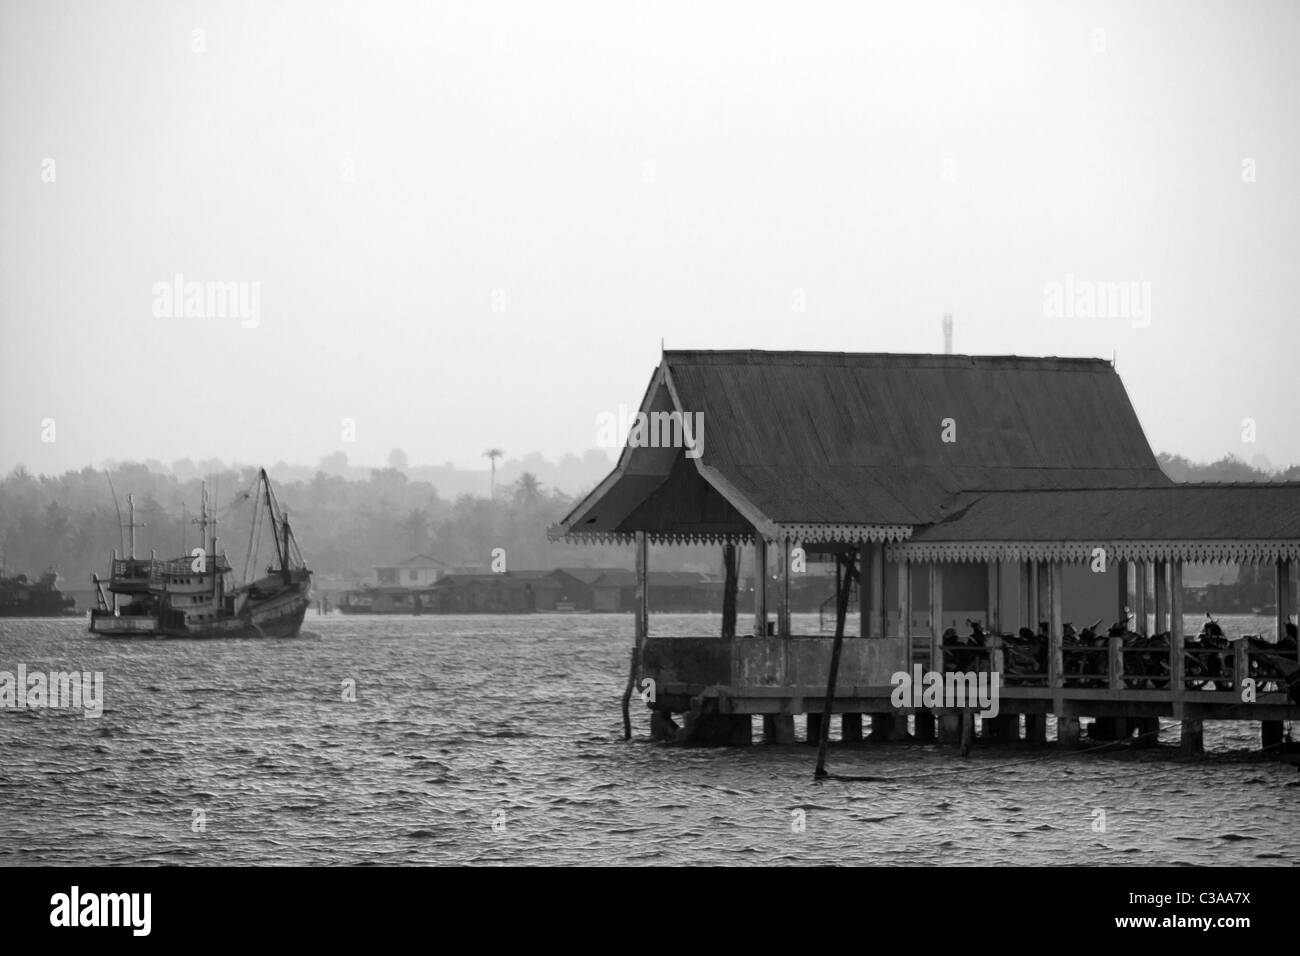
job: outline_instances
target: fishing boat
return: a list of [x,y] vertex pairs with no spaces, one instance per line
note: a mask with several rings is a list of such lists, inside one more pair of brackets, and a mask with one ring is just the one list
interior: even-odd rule
[[[90,633],[110,637],[216,638],[227,637],[296,637],[310,602],[311,575],[294,537],[287,516],[277,500],[265,469],[260,470],[253,487],[239,499],[253,501],[249,546],[243,574],[237,582],[233,568],[220,547],[217,531],[218,512],[209,503],[205,483],[199,523],[203,545],[183,557],[171,559],[141,558],[135,555],[135,521],[133,497],[128,495],[130,542],[125,558],[114,551],[110,578],[106,584],[94,575],[97,605],[90,613]],[[268,525],[275,547],[271,562],[257,579],[250,576],[258,565],[259,537]]]
[[0,617],[52,617],[76,614],[74,598],[64,596],[56,586],[58,573],[51,569],[43,573],[37,581],[31,581],[26,574],[19,573],[11,576],[6,574],[2,559],[0,559]]

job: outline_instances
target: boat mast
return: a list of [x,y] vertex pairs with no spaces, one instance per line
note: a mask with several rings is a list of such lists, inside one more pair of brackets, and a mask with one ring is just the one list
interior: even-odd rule
[[291,582],[291,575],[289,565],[290,541],[290,532],[287,512],[284,512],[282,521],[284,538],[284,560],[282,563],[282,572],[283,580],[286,585]]
[[128,494],[129,518],[129,552],[128,556],[131,560],[135,558],[135,530],[136,526],[134,516],[134,507],[133,494]]
[[[272,536],[275,543],[277,556],[285,582],[288,582],[287,536],[283,548],[281,543],[276,511],[273,501],[270,483],[265,469],[260,470],[260,479],[264,488],[264,498],[271,521]],[[283,519],[285,528],[287,531],[287,517]]]

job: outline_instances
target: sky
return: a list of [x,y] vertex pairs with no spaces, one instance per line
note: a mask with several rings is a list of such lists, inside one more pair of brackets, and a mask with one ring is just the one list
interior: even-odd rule
[[[952,312],[957,353],[1114,357],[1152,447],[1201,460],[1263,457],[1277,468],[1300,462],[1300,268],[1300,4],[1289,2],[1010,3],[398,2],[188,2],[0,0],[0,473],[21,463],[38,474],[134,458],[310,463],[342,450],[352,463],[381,465],[396,446],[412,461],[482,467],[485,448],[555,457],[596,447],[598,417],[639,401],[662,348],[941,352],[943,313]],[[1133,291],[1130,310],[1085,306],[1097,283]],[[246,311],[220,314],[216,284],[236,283]],[[179,275],[183,301],[166,301]]]

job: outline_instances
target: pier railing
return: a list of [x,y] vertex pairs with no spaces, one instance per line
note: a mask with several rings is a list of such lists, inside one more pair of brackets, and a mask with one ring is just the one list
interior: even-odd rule
[[[1125,707],[1136,707],[1148,715],[1178,716],[1187,712],[1243,719],[1296,719],[1300,711],[1284,694],[1285,668],[1300,665],[1295,649],[1253,645],[1243,638],[1227,649],[1124,646],[1123,637],[1110,637],[1103,646],[1064,646],[1058,641],[1048,650],[1049,670],[1013,673],[1006,671],[1008,646],[998,637],[983,646],[951,645],[940,648],[940,668],[946,671],[995,671],[1002,675],[1000,695],[1009,709],[1074,708],[1078,713],[1122,712]],[[654,679],[658,693],[686,699],[706,692],[728,701],[735,712],[773,712],[824,694],[834,638],[819,636],[778,637],[683,637],[647,638],[643,645],[639,677]],[[898,644],[887,639],[852,637],[843,641],[835,699],[836,710],[876,707],[888,709],[892,675],[905,668],[898,656]],[[1184,665],[1192,658],[1217,653],[1225,665],[1218,674],[1206,676],[1178,666],[1180,653]],[[1246,716],[1239,703],[1246,676],[1256,680],[1258,702]],[[1052,652],[1060,651],[1059,665],[1050,666]]]

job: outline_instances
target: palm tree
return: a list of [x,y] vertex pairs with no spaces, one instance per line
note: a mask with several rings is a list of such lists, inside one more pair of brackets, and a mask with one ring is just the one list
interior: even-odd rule
[[492,500],[495,500],[495,466],[497,458],[503,457],[505,453],[503,450],[494,447],[483,452],[483,456],[489,458],[491,463],[491,472],[490,495]]

